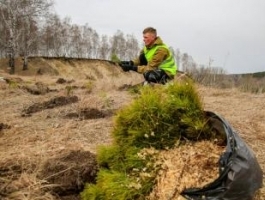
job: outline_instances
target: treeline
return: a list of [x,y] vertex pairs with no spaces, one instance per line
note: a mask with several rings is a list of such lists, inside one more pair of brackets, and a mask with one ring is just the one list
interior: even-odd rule
[[0,0],[0,58],[9,58],[10,73],[15,73],[15,58],[19,56],[24,58],[23,70],[27,70],[28,56],[64,57],[83,58],[91,58],[110,59],[113,54],[123,59],[128,59],[137,55],[140,49],[140,45],[136,38],[132,35],[126,34],[119,30],[112,36],[100,35],[95,30],[87,25],[81,26],[76,24],[72,24],[70,18],[61,19],[57,14],[51,11],[53,4],[52,0]]

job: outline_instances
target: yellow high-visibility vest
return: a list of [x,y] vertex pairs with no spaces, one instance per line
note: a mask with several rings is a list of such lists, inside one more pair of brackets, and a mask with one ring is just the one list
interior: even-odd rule
[[149,49],[145,47],[144,48],[144,53],[146,58],[148,62],[152,59],[155,53],[158,48],[166,48],[169,52],[169,56],[157,67],[160,69],[165,70],[163,71],[167,72],[172,75],[175,75],[177,70],[177,66],[174,59],[172,54],[168,47],[164,44],[158,44]]

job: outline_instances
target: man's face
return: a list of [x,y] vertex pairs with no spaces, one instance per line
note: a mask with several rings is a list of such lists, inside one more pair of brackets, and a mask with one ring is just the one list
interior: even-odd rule
[[154,42],[156,39],[156,38],[155,34],[151,33],[146,33],[144,34],[143,35],[143,40],[145,44],[145,46],[151,46]]

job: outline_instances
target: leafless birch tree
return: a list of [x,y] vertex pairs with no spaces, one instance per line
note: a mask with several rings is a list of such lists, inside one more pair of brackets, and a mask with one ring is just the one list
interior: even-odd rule
[[4,23],[6,28],[6,33],[5,31],[6,37],[5,46],[7,55],[9,59],[10,72],[12,75],[15,71],[15,57],[20,53],[19,50],[21,50],[24,57],[24,62],[23,69],[27,69],[27,60],[29,54],[30,48],[36,38],[36,34],[33,34],[33,29],[34,31],[33,25],[37,23],[38,18],[48,11],[48,9],[52,4],[52,0],[0,0],[1,11],[0,15]]

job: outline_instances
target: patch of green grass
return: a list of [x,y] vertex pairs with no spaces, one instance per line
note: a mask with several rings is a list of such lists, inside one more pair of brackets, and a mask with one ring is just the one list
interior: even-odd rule
[[125,200],[126,199],[130,200],[139,199],[144,199],[144,194],[138,189],[142,187],[141,183],[138,181],[136,177],[132,177],[126,174],[127,173],[122,173],[117,171],[105,170],[101,170],[98,174],[97,180],[98,184],[97,186],[93,185],[87,185],[87,189],[84,191],[88,191],[81,194],[83,199],[88,199],[92,200],[93,199],[98,200],[102,199],[106,200],[115,199]]
[[19,88],[19,84],[15,81],[12,80],[8,83],[9,87],[9,88],[14,89],[15,89]]
[[94,85],[92,81],[89,81],[85,83],[83,87],[86,89],[87,93],[91,93],[93,89]]
[[98,152],[97,161],[99,165],[103,167],[108,169],[122,171],[126,173],[133,169],[139,169],[144,167],[145,165],[142,159],[139,158],[137,154],[142,150],[133,146],[130,147],[126,146],[119,146],[114,144],[111,146],[103,146],[99,147]]
[[113,103],[111,98],[109,97],[108,96],[106,92],[104,91],[102,91],[98,94],[99,96],[102,100],[103,104],[103,107],[108,109],[111,108],[112,104]]
[[70,85],[69,85],[65,86],[65,88],[66,96],[70,96],[73,95],[74,89],[74,87]]

